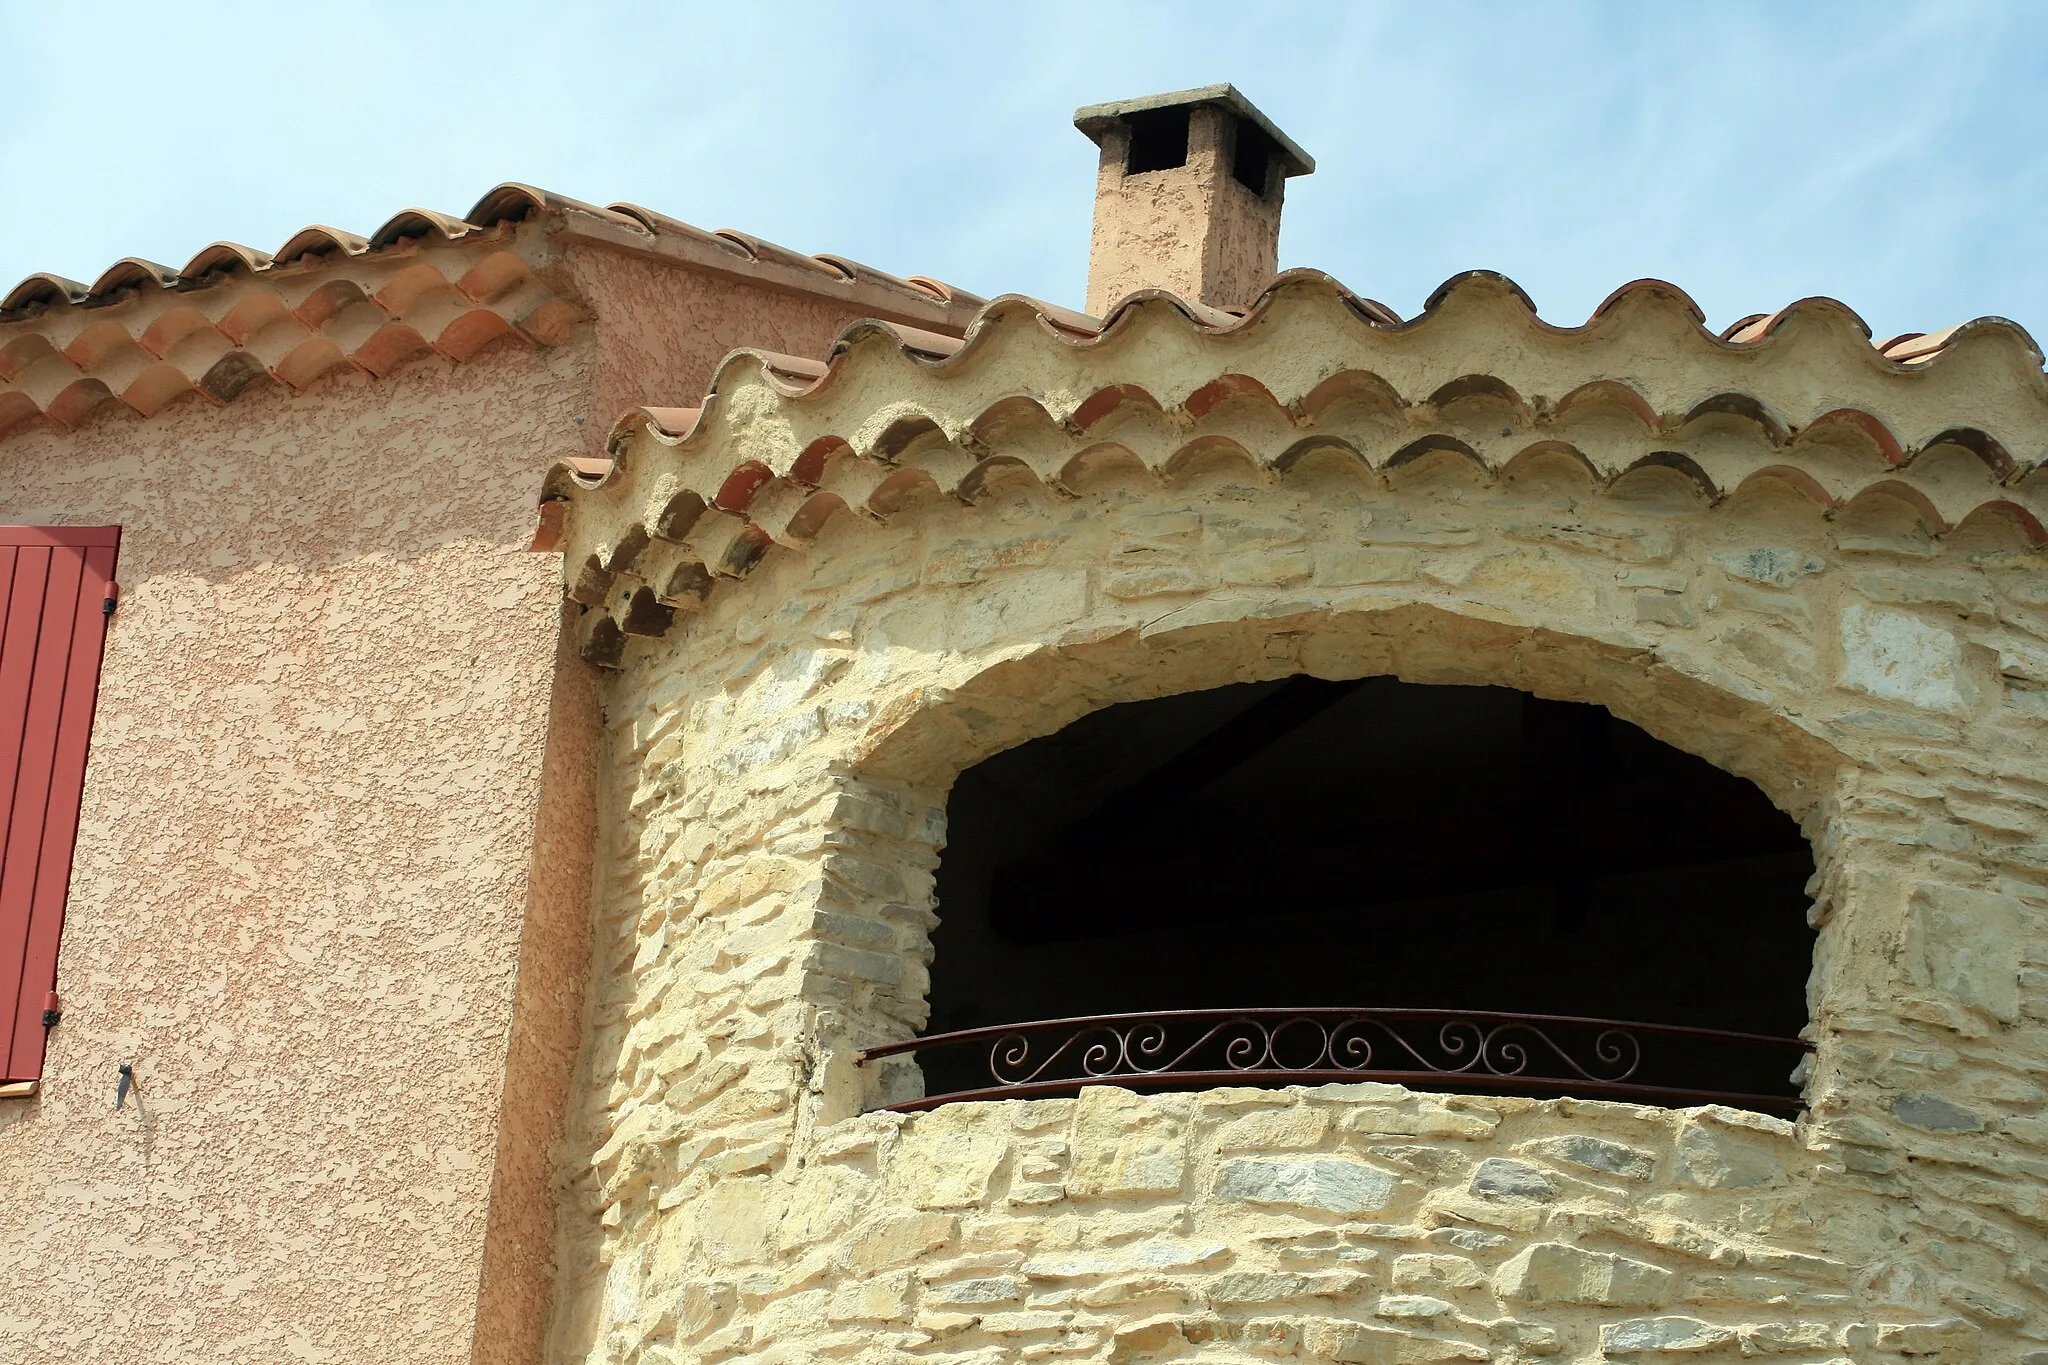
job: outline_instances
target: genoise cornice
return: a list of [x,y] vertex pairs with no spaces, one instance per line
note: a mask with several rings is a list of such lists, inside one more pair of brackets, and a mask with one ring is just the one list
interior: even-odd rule
[[1954,544],[2010,551],[2040,548],[2048,502],[2037,473],[2048,438],[2048,390],[2039,349],[2020,327],[1998,318],[1874,346],[1862,320],[1837,301],[1813,298],[1714,335],[1681,290],[1650,280],[1622,287],[1577,329],[1546,324],[1511,280],[1480,271],[1453,278],[1406,322],[1315,271],[1284,274],[1241,316],[1144,290],[1100,322],[1016,296],[993,301],[959,339],[874,321],[848,329],[823,363],[745,350],[728,357],[700,407],[629,412],[611,436],[612,461],[562,461],[549,473],[539,545],[563,547],[571,596],[615,622],[585,654],[611,663],[622,635],[660,635],[719,580],[743,577],[775,546],[800,551],[839,510],[886,519],[924,491],[973,501],[1002,480],[1021,477],[1079,496],[1095,472],[1134,462],[1164,481],[1230,460],[1256,481],[1283,477],[1307,460],[1347,462],[1361,476],[1395,485],[1445,461],[1497,489],[1542,462],[1572,467],[1588,493],[1704,513],[1769,483],[1790,488],[1833,522],[1838,541],[1920,555]]

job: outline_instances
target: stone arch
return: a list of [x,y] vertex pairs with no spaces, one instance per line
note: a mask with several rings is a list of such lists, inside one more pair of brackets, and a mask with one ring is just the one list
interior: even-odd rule
[[1333,679],[1387,675],[1415,683],[1499,685],[1553,699],[1596,703],[1654,736],[1753,782],[1811,833],[1845,756],[1764,701],[1675,668],[1653,648],[1498,622],[1425,603],[1359,609],[1323,608],[1283,613],[1255,600],[1211,604],[1185,625],[1119,632],[1103,639],[1004,652],[953,688],[921,694],[914,709],[871,733],[852,769],[864,779],[941,799],[958,773],[993,754],[1054,731],[1103,706],[1303,673]]
[[[1412,683],[1499,686],[1549,699],[1597,704],[1652,736],[1750,781],[1801,826],[1824,872],[1832,846],[1838,780],[1853,762],[1763,698],[1682,670],[1650,646],[1518,625],[1419,601],[1362,608],[1295,606],[1247,598],[1206,603],[1145,629],[1069,636],[1065,642],[991,650],[952,686],[919,691],[913,705],[875,724],[845,774],[901,810],[943,811],[958,775],[987,757],[1063,728],[1088,713],[1121,703],[1304,674],[1333,680],[1385,676]],[[923,1020],[934,949],[929,935],[942,915],[929,896],[912,908],[921,926],[909,936],[901,993],[919,995],[880,1016],[845,1019],[852,1027],[837,1040],[841,1054],[910,1037],[905,1021]],[[840,1113],[902,1099],[922,1084],[906,1058],[860,1068],[859,1101],[844,1092]],[[927,819],[928,836],[899,851],[914,886],[929,887],[943,843],[943,819]]]

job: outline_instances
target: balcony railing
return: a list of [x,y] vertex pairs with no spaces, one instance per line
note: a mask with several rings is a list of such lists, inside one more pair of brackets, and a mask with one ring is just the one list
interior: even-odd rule
[[1090,1084],[1183,1091],[1217,1086],[1389,1082],[1429,1089],[1634,1100],[1673,1106],[1714,1103],[1780,1113],[1796,1112],[1802,1104],[1796,1083],[1786,1078],[1811,1045],[1798,1039],[1693,1027],[1550,1015],[1398,1008],[1305,1008],[1158,1012],[1080,1017],[961,1030],[865,1050],[862,1062],[905,1054],[917,1055],[930,1093],[885,1107],[914,1112],[956,1101],[1067,1096]]

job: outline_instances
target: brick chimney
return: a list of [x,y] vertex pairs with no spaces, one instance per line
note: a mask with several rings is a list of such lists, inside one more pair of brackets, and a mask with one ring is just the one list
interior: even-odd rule
[[1098,317],[1133,290],[1154,286],[1218,308],[1244,308],[1276,274],[1278,239],[1285,179],[1314,171],[1314,161],[1231,85],[1220,85],[1085,107],[1075,112],[1074,124],[1100,147],[1086,308]]

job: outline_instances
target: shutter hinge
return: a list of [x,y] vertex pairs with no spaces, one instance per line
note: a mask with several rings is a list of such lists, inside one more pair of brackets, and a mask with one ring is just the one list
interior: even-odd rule
[[103,598],[102,611],[104,617],[111,617],[115,612],[118,602],[120,590],[118,583],[110,583],[108,589],[108,595]]
[[46,995],[45,1007],[42,1013],[42,1023],[45,1028],[53,1028],[61,1022],[62,1010],[60,998],[56,992],[52,991]]

